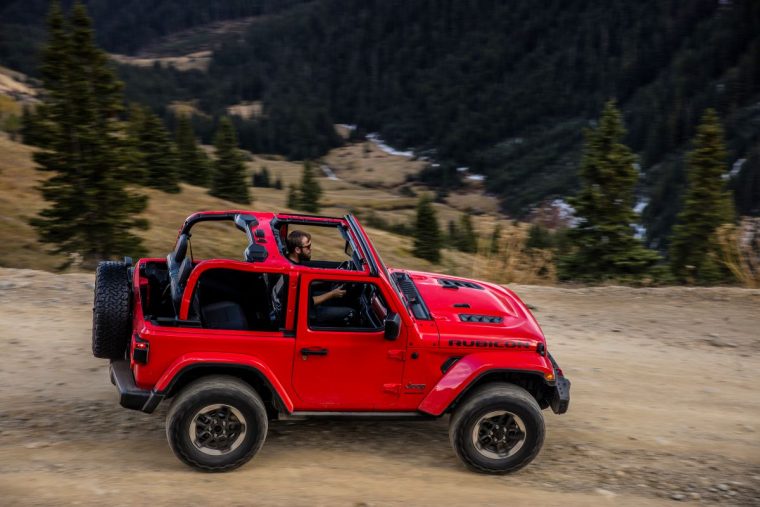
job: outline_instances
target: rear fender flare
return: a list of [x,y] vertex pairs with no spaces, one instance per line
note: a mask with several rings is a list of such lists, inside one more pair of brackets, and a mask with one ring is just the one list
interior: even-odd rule
[[545,357],[533,352],[506,355],[502,352],[486,352],[467,355],[456,362],[437,383],[418,406],[419,411],[436,416],[440,416],[453,404],[463,397],[466,393],[478,380],[486,375],[494,373],[515,373],[533,376],[548,384],[549,377],[553,380],[554,371],[552,366]]
[[255,357],[239,354],[221,353],[210,355],[188,354],[179,357],[164,373],[157,382],[153,390],[159,394],[168,394],[183,376],[200,368],[209,367],[228,369],[233,376],[238,371],[243,370],[256,373],[261,380],[268,385],[274,395],[278,400],[280,406],[289,413],[293,412],[294,404],[279,380],[269,367],[262,361]]

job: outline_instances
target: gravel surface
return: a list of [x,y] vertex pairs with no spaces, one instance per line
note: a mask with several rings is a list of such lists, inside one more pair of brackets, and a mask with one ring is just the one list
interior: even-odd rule
[[549,340],[549,348],[573,383],[570,412],[560,417],[546,411],[547,439],[540,456],[524,470],[506,477],[471,474],[457,460],[448,442],[448,418],[421,422],[341,421],[274,421],[263,449],[249,464],[230,474],[204,474],[185,467],[170,452],[164,436],[165,403],[152,415],[122,409],[108,377],[107,362],[91,357],[90,333],[93,280],[90,274],[53,275],[41,271],[0,269],[0,457],[0,505],[196,505],[221,502],[226,505],[491,505],[498,504],[525,505],[671,505],[675,502],[697,505],[760,505],[760,396],[757,392],[760,367],[760,291],[729,288],[707,289],[671,288],[667,289],[511,287],[532,307]]

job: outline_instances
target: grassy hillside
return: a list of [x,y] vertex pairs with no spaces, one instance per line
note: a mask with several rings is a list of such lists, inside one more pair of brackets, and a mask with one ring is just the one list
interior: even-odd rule
[[[33,148],[11,141],[5,134],[0,135],[0,266],[49,270],[55,270],[68,260],[66,256],[49,254],[49,247],[38,242],[29,220],[46,205],[35,188],[45,175],[36,170],[32,158]],[[412,238],[369,227],[368,232],[387,264],[391,266],[479,277],[502,281],[538,282],[535,271],[520,255],[521,240],[525,235],[525,227],[502,221],[506,241],[511,241],[512,257],[504,256],[504,264],[495,263],[493,258],[462,253],[454,250],[444,250],[442,263],[435,265],[411,256]],[[151,189],[141,189],[149,198],[149,206],[144,215],[150,222],[150,230],[141,233],[151,256],[163,257],[171,250],[179,227],[188,214],[202,210],[239,208],[235,204],[209,196],[204,188],[182,184],[182,193],[170,194]],[[324,190],[322,214],[339,216],[351,210],[361,216],[373,210],[388,221],[412,223],[416,197],[401,196],[388,189],[366,187],[351,181],[353,175],[349,167],[338,170],[340,179],[333,180],[323,176],[317,179]],[[283,191],[272,188],[251,188],[253,203],[249,208],[254,210],[293,211],[285,206],[288,185],[299,183],[302,169],[301,164],[279,159],[254,156],[247,164],[250,175],[265,165],[274,179],[281,178],[284,184]],[[203,233],[214,239],[218,254],[242,256],[239,232],[221,227],[210,227]],[[369,152],[370,160],[378,160],[378,167],[395,167],[399,172],[409,171],[403,158],[387,155],[372,145]],[[458,220],[462,211],[446,205],[435,204],[442,229],[451,220]],[[484,238],[489,236],[498,218],[492,214],[474,217],[475,225]],[[324,249],[340,248],[340,245],[323,244]],[[478,199],[473,195],[460,197],[465,201]],[[360,171],[355,178],[363,180],[365,175]],[[426,191],[419,187],[411,190],[416,193]],[[344,154],[342,158],[347,161],[350,156]]]

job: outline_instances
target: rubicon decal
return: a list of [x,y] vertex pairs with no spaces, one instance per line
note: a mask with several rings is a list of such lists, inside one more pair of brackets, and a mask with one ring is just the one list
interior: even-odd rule
[[531,349],[533,345],[531,342],[518,340],[498,341],[500,340],[462,340],[452,339],[448,341],[449,347],[463,347],[486,348],[517,349]]

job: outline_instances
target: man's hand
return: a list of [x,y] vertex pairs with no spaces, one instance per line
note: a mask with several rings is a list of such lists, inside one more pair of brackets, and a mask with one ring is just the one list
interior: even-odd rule
[[319,305],[331,299],[336,298],[341,298],[345,296],[346,292],[343,284],[325,293],[318,296],[313,296],[313,302],[315,305]]
[[331,295],[330,299],[335,298],[341,298],[345,296],[346,292],[345,288],[344,290],[344,285],[340,285],[334,289],[329,292]]

